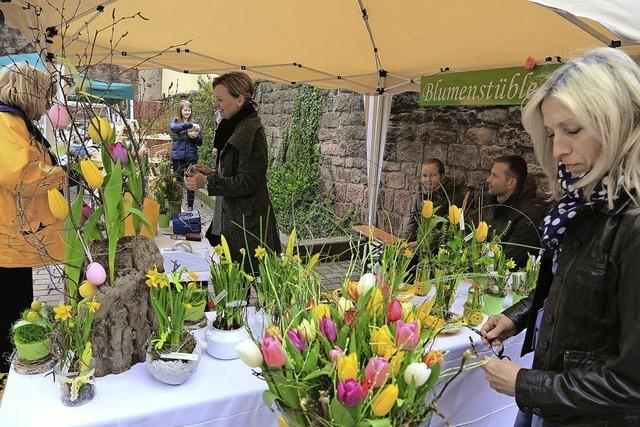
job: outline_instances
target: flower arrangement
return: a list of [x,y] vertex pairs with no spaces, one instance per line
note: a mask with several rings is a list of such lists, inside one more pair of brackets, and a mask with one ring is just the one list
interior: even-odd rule
[[300,256],[295,250],[295,243],[297,235],[295,227],[290,234],[285,252],[280,255],[258,246],[255,255],[259,262],[258,267],[260,275],[255,282],[255,287],[258,299],[258,304],[277,321],[281,314],[293,311],[296,307],[303,306],[309,301],[318,301],[320,297],[320,281],[313,268],[318,264],[320,253],[315,254],[305,261]]
[[58,361],[55,370],[56,378],[61,384],[61,397],[64,404],[72,406],[84,403],[92,399],[95,392],[93,379],[95,374],[95,365],[93,359],[92,348],[90,340],[95,313],[99,310],[101,304],[94,299],[84,298],[75,307],[63,303],[53,308],[54,315],[53,332],[52,336],[54,341],[53,349]]
[[485,294],[500,298],[506,297],[506,286],[508,275],[510,270],[514,269],[516,265],[513,259],[507,259],[501,245],[494,243],[491,245],[492,261],[492,270],[489,275],[489,280],[485,290]]
[[242,262],[233,261],[229,247],[225,237],[221,235],[221,244],[215,248],[219,260],[218,263],[212,262],[210,268],[212,280],[212,284],[215,296],[213,300],[216,304],[216,318],[213,324],[217,329],[228,330],[238,329],[244,325],[245,307],[249,291],[249,283],[253,281],[253,277],[246,273],[243,268],[246,253],[244,248],[241,248]]
[[[442,375],[443,354],[432,348],[429,329],[423,327],[411,305],[401,303],[396,299],[397,287],[393,286],[393,277],[404,277],[403,263],[398,263],[394,272],[389,265],[380,281],[371,273],[364,274],[357,283],[346,281],[342,291],[342,296],[334,305],[311,300],[268,328],[263,337],[241,342],[236,348],[241,358],[249,367],[262,369],[260,375],[267,383],[269,390],[264,393],[265,402],[270,408],[275,401],[284,415],[280,423],[300,426],[411,425],[426,421],[435,410],[438,397],[432,400],[426,398]],[[394,259],[400,251],[401,241],[385,249],[382,259]]]
[[146,285],[149,289],[150,297],[156,320],[156,327],[155,338],[151,340],[155,354],[159,354],[163,352],[179,352],[188,353],[192,352],[195,346],[195,341],[183,328],[185,320],[185,313],[192,294],[193,286],[183,285],[180,281],[184,271],[161,273],[155,267],[147,273]]
[[171,214],[176,213],[173,211],[179,210],[182,202],[183,186],[176,178],[172,170],[172,166],[169,158],[165,156],[161,160],[157,167],[152,168],[155,178],[149,185],[151,191],[154,195],[160,207],[160,214]]
[[525,280],[518,284],[513,287],[513,292],[521,296],[527,296],[530,292],[534,290],[536,286],[540,268],[540,263],[541,259],[540,255],[536,256],[529,253],[526,266],[524,270],[526,274]]

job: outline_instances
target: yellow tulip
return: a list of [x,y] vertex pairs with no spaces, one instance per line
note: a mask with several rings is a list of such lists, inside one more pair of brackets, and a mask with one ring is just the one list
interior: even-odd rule
[[90,160],[82,160],[80,163],[81,170],[84,177],[90,187],[94,189],[102,186],[104,179],[104,177],[94,162]]
[[374,415],[378,417],[382,417],[387,415],[391,410],[395,404],[397,400],[399,391],[397,384],[390,384],[385,387],[374,399],[372,403],[372,410]]
[[111,136],[112,132],[112,128],[110,123],[108,119],[104,117],[95,117],[90,120],[88,127],[88,132],[89,136],[94,142],[99,143],[106,140]]
[[394,339],[387,325],[383,325],[383,326],[372,333],[371,338],[371,343],[372,350],[376,355],[381,356],[388,360],[389,360],[396,350]]
[[404,358],[405,352],[401,351],[398,351],[393,357],[390,362],[390,372],[391,376],[395,377],[400,371],[402,363]]
[[373,293],[368,302],[367,307],[370,313],[376,316],[381,315],[384,308],[384,298],[382,293],[380,289],[376,288]]
[[52,214],[55,218],[59,220],[65,220],[69,213],[69,209],[68,204],[64,197],[59,190],[55,189],[49,189],[48,192],[48,202],[50,210]]
[[81,285],[78,289],[80,296],[84,299],[86,299],[94,295],[96,291],[96,287],[87,280],[84,280]]
[[461,214],[459,209],[455,204],[454,206],[453,204],[449,206],[449,220],[451,224],[456,225],[460,222],[461,218]]
[[320,320],[324,317],[331,317],[330,309],[328,305],[326,304],[317,304],[314,308],[314,316],[318,321]]
[[423,201],[421,213],[422,217],[428,219],[432,217],[433,215],[434,208],[433,203],[431,200],[427,200]]
[[358,374],[358,361],[356,353],[351,353],[347,356],[340,356],[337,361],[337,368],[338,376],[340,380],[345,381],[349,379],[356,379]]
[[476,242],[481,243],[485,241],[487,237],[488,231],[488,226],[486,222],[484,221],[480,221],[475,231],[475,238]]

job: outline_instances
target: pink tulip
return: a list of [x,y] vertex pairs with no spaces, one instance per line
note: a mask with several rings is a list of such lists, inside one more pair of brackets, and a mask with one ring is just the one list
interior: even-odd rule
[[387,307],[387,317],[389,322],[392,323],[396,321],[401,319],[403,311],[401,303],[396,299],[392,299],[394,300],[390,301]]
[[396,321],[396,342],[399,349],[406,350],[413,350],[418,343],[420,335],[420,328],[418,322],[405,323],[401,320]]
[[114,162],[118,161],[123,165],[128,163],[128,154],[126,149],[122,143],[116,141],[116,143],[108,145],[109,152],[111,157]]
[[358,382],[353,379],[349,379],[345,381],[339,380],[337,388],[337,395],[339,402],[347,408],[351,408],[357,405],[364,399],[365,395],[364,391],[362,387]]
[[381,387],[386,381],[388,374],[389,363],[385,358],[376,356],[371,358],[368,363],[365,369],[365,378],[370,382],[372,387]]
[[343,350],[339,347],[338,346],[334,346],[334,348],[330,351],[329,356],[330,360],[335,363],[339,357],[344,356],[345,354]]
[[81,225],[83,225],[92,213],[93,211],[90,206],[86,203],[83,202],[83,206],[81,212]]
[[335,324],[331,318],[325,315],[320,321],[319,326],[321,333],[331,342],[335,341],[337,337],[337,333]]
[[273,335],[268,335],[264,337],[261,343],[261,348],[264,358],[266,364],[270,367],[280,367],[285,365],[287,359],[286,355],[283,350],[281,341],[277,337]]
[[289,328],[287,332],[288,337],[297,350],[301,353],[307,348],[307,344],[305,336],[299,331],[297,329]]

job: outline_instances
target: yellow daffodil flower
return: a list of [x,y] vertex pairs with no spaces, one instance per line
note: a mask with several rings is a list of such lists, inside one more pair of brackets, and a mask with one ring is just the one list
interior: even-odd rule
[[261,246],[258,246],[255,250],[255,256],[258,260],[262,261],[267,252],[265,248]]
[[101,305],[102,304],[94,300],[93,300],[87,304],[88,306],[88,308],[91,313],[95,313],[100,307]]
[[72,305],[59,304],[58,306],[54,307],[55,319],[57,320],[61,320],[63,321],[69,319],[71,316]]
[[515,268],[516,266],[516,264],[514,260],[513,259],[509,259],[506,263],[505,265],[507,269],[511,270]]

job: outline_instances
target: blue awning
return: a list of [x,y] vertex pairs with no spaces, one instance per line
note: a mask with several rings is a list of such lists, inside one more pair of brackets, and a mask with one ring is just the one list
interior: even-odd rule
[[95,80],[92,80],[87,91],[93,95],[108,100],[126,100],[124,99],[133,100],[134,98],[134,93],[133,86],[129,84],[119,83],[112,83]]
[[0,68],[4,68],[4,67],[13,63],[26,62],[30,65],[40,70],[47,71],[38,53],[29,53],[27,54],[17,54],[4,56],[0,56]]

